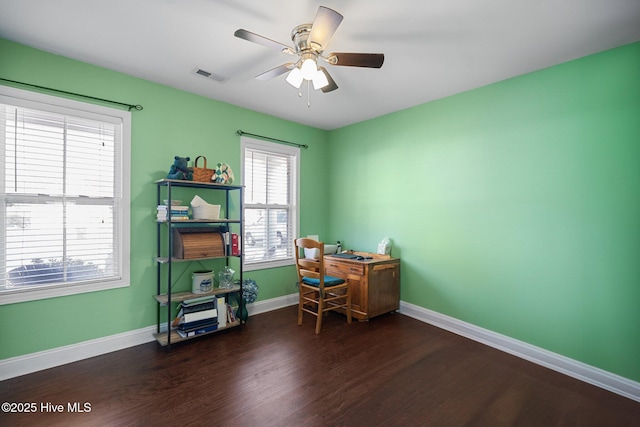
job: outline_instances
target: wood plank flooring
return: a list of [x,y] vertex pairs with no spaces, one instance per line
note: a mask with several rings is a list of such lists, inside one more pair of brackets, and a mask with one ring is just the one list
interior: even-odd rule
[[[640,403],[625,398],[399,314],[388,314],[366,322],[347,325],[344,316],[333,312],[328,315],[320,335],[315,335],[313,318],[306,316],[303,326],[297,326],[295,306],[251,317],[245,326],[175,346],[168,353],[154,342],[20,377],[0,382],[0,402],[32,402],[38,404],[36,413],[18,414],[0,413],[0,426],[199,426],[524,426],[640,426]],[[68,404],[85,409],[84,403],[90,404],[90,412],[69,412]],[[61,413],[46,412],[47,403],[64,406]]]

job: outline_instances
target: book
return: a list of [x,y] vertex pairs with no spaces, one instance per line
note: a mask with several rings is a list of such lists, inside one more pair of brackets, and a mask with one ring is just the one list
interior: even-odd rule
[[[185,221],[189,220],[189,216],[185,216],[179,215],[181,216],[176,216],[172,215],[170,218],[171,218],[171,221]],[[164,216],[157,216],[157,220],[160,222],[166,222],[169,218]]]
[[181,312],[180,310],[181,315],[184,314],[213,309],[217,308],[215,304],[215,299],[209,301],[205,301],[201,303],[193,304],[181,305]]
[[217,297],[214,295],[207,295],[209,296],[193,297],[195,298],[186,299],[181,302],[182,307],[184,307],[195,304],[199,304],[208,301],[213,301]]
[[228,313],[227,321],[230,323],[234,323],[236,320],[234,309],[230,306],[232,305],[227,304],[227,315]]
[[173,206],[169,207],[165,205],[158,205],[157,210],[157,220],[161,222],[167,221],[170,217],[172,221],[187,220],[189,219],[188,210],[188,206]]
[[177,330],[181,330],[186,332],[202,328],[208,327],[214,325],[218,325],[217,319],[204,319],[196,321],[193,322],[183,323],[177,326]]
[[177,332],[181,337],[185,338],[202,334],[208,333],[217,330],[218,325],[216,324],[189,331],[185,331],[179,330]]
[[179,304],[179,311],[172,324],[175,327],[181,324],[209,318],[217,318],[218,314],[216,306],[216,300],[215,299],[188,305]]
[[218,322],[220,327],[226,327],[227,319],[227,308],[226,304],[225,297],[217,297],[216,300],[216,308],[219,314],[218,318]]
[[185,313],[183,317],[183,323],[189,323],[197,321],[206,319],[217,318],[217,309],[214,309],[198,311],[190,313]]
[[165,217],[170,215],[173,216],[188,216],[188,211],[166,212],[158,211],[157,214],[158,217],[163,216]]
[[240,255],[239,246],[239,238],[238,234],[232,233],[231,238],[231,255],[236,256]]
[[[178,212],[187,211],[189,207],[189,206],[176,205],[172,205],[170,211],[173,212]],[[170,208],[166,205],[158,205],[157,208],[160,213],[160,211],[164,211],[166,212]]]
[[160,214],[157,214],[157,220],[162,222],[168,220],[169,217],[173,221],[186,220],[190,219],[188,214],[172,214],[168,215],[162,214],[158,213]]
[[157,214],[157,216],[167,216],[171,215],[172,216],[188,216],[188,211],[174,211],[168,212],[158,211]]

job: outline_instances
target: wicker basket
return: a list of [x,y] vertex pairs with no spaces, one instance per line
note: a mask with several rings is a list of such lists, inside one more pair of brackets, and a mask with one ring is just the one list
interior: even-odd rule
[[[202,156],[197,156],[194,162],[193,173],[193,181],[200,182],[211,182],[211,179],[215,171],[212,169],[207,169],[207,161],[206,157]],[[198,161],[200,158],[204,158],[204,168],[198,167]]]

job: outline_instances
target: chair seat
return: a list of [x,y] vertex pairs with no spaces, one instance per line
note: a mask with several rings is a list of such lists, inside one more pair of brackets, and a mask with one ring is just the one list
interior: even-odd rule
[[[326,287],[335,286],[343,283],[346,281],[343,279],[331,276],[325,275],[324,278],[324,284]],[[318,287],[320,283],[320,279],[316,278],[303,277],[302,282],[308,285]]]

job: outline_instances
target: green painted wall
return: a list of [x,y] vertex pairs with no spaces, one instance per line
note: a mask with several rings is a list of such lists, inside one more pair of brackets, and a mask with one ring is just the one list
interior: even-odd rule
[[[0,306],[0,360],[141,328],[155,323],[155,266],[154,181],[164,176],[173,155],[206,155],[211,163],[223,160],[239,171],[239,142],[234,133],[237,128],[311,145],[302,152],[301,205],[301,235],[316,234],[344,242],[345,247],[375,251],[377,243],[386,235],[394,240],[393,255],[402,257],[402,299],[635,380],[640,382],[640,311],[637,307],[640,300],[640,167],[640,42],[330,132],[313,129],[30,48],[0,39],[0,77],[143,105],[145,110],[133,113],[132,184],[132,286],[128,288],[19,304]],[[246,273],[260,282],[260,301],[295,292],[293,267]],[[311,178],[323,174],[329,178],[325,187]]]
[[329,213],[331,238],[342,240],[347,248],[376,251],[376,245],[385,235],[393,238],[393,254],[402,258],[402,300],[409,302],[515,338],[640,382],[640,79],[640,43],[635,43],[334,131],[330,136],[331,192]]
[[[206,155],[210,166],[219,161],[229,163],[239,176],[240,142],[234,131],[238,129],[310,145],[310,149],[302,150],[301,168],[312,173],[301,177],[301,232],[327,234],[326,211],[328,193],[309,178],[321,174],[327,163],[327,132],[275,118],[55,55],[0,39],[0,77],[118,101],[143,105],[144,110],[132,113],[131,230],[131,286],[127,288],[31,302],[0,306],[0,359],[26,354],[129,331],[155,324],[156,308],[152,295],[155,291],[155,218],[156,188],[153,182],[164,177],[175,155],[189,156],[193,159],[198,155]],[[256,279],[260,286],[260,301],[296,292],[294,267],[273,269],[246,273],[245,277]],[[189,287],[190,274],[186,274],[179,286]],[[185,71],[185,79],[197,78]]]

